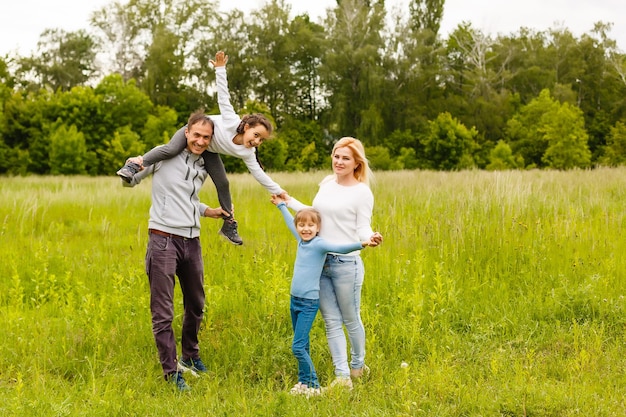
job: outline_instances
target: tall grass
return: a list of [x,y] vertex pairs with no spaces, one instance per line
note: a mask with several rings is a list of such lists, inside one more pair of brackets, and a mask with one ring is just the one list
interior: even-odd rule
[[[163,382],[151,331],[147,280],[143,265],[150,194],[150,181],[134,189],[123,189],[115,178],[36,177],[0,178],[0,412],[5,415],[30,416],[158,415],[285,416],[300,415],[351,416],[626,416],[625,238],[626,169],[603,169],[591,171],[549,172],[379,172],[372,187],[376,200],[373,225],[386,237],[382,247],[363,250],[366,273],[362,311],[368,338],[367,360],[372,374],[350,392],[328,391],[320,398],[291,397],[286,391],[296,382],[296,363],[290,351],[291,331],[288,310],[290,272],[295,254],[293,240],[265,191],[248,175],[231,175],[231,186],[244,245],[237,248],[218,238],[219,221],[203,218],[202,241],[206,273],[207,304],[200,349],[210,374],[190,381],[192,394],[179,395]],[[309,204],[324,173],[272,175],[292,195]],[[312,355],[324,386],[334,377],[320,318],[312,330]],[[214,188],[208,182],[202,191],[202,199],[217,206]],[[176,292],[176,329],[179,333],[183,300]]]

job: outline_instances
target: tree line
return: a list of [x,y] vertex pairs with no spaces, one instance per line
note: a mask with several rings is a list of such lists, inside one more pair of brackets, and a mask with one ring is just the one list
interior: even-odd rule
[[[44,29],[35,52],[28,56],[9,54],[0,58],[0,174],[111,174],[128,158],[167,141],[194,110],[203,109],[209,114],[217,113],[213,70],[207,62],[220,49],[230,55],[227,69],[232,103],[239,113],[262,112],[271,117],[276,126],[275,136],[258,150],[260,159],[267,170],[302,171],[326,167],[333,141],[342,136],[355,136],[363,141],[374,169],[568,169],[623,164],[626,158],[626,57],[610,35],[612,23],[599,22],[588,32],[577,38],[568,28],[556,27],[542,32],[522,27],[512,34],[487,35],[465,21],[444,37],[440,32],[445,0],[410,0],[407,10],[387,10],[383,0],[339,0],[318,24],[306,14],[291,16],[290,6],[283,0],[271,0],[258,9],[217,12],[217,2],[202,0],[116,0],[92,13],[88,30]],[[238,160],[224,159],[229,171],[245,170]]]

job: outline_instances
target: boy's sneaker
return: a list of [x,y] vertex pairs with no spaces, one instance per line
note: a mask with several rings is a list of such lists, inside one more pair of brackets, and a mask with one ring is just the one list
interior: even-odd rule
[[184,371],[191,371],[192,375],[197,376],[197,373],[206,373],[207,369],[206,367],[200,358],[192,359],[194,358],[189,358],[185,360],[185,359],[179,361],[179,367]]
[[179,392],[186,392],[191,390],[191,388],[187,384],[181,372],[179,371],[171,374],[166,377],[167,382],[170,384],[174,385]]
[[242,245],[243,241],[238,234],[237,229],[237,222],[231,217],[226,219],[225,219],[222,227],[219,232],[219,234],[227,239],[232,243],[236,245]]
[[132,178],[137,172],[141,171],[142,167],[138,164],[131,162],[127,163],[119,170],[116,173],[121,179],[128,183],[132,180]]

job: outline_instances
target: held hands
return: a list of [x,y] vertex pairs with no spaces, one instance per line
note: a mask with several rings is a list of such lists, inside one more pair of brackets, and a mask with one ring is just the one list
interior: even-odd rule
[[228,56],[223,53],[225,52],[221,51],[218,51],[215,56],[215,60],[209,60],[210,64],[211,64],[216,68],[225,66],[228,60]]
[[282,197],[287,193],[284,193],[279,195],[273,194],[272,193],[270,200],[274,205],[278,205],[279,203],[284,202],[286,203],[286,199]]

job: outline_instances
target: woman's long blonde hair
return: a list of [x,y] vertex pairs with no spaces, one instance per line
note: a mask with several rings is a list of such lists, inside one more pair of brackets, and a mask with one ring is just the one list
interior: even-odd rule
[[331,156],[334,155],[336,149],[346,147],[351,150],[357,165],[354,171],[354,176],[358,181],[369,185],[370,179],[374,176],[369,166],[369,163],[366,157],[364,146],[360,140],[352,137],[343,137],[334,144]]

